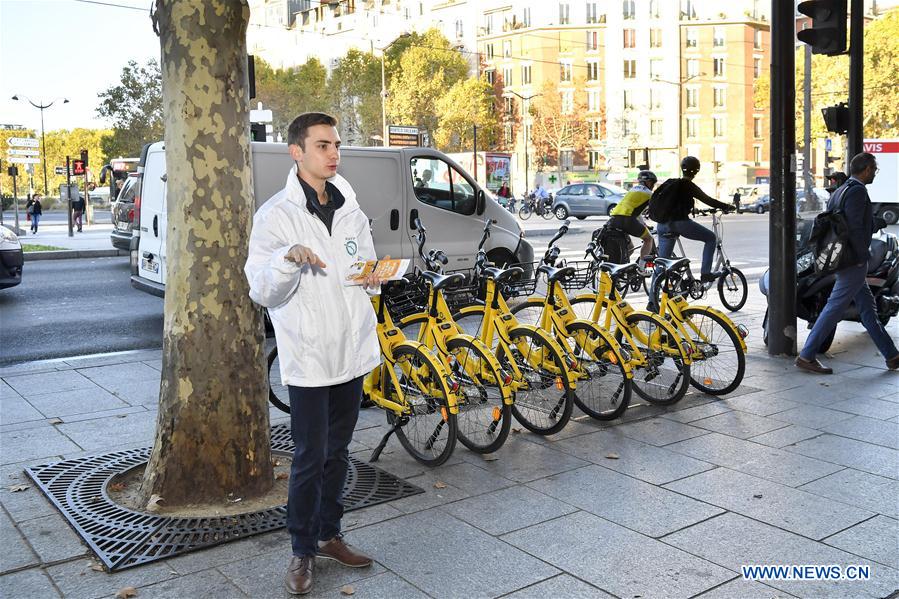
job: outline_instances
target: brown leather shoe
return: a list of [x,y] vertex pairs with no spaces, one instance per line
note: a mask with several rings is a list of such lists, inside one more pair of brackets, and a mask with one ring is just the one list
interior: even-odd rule
[[285,585],[289,593],[296,595],[303,595],[309,593],[312,589],[315,556],[311,555],[301,557],[293,556],[289,565],[285,581]]
[[807,371],[819,374],[832,374],[833,372],[832,368],[824,366],[821,362],[816,359],[808,360],[798,356],[795,361],[796,366]]
[[889,370],[895,370],[899,369],[899,354],[898,354],[892,358],[886,360],[886,365]]
[[371,558],[359,552],[343,541],[342,536],[339,535],[319,546],[317,555],[322,558],[334,560],[345,566],[357,568],[372,566],[373,561]]

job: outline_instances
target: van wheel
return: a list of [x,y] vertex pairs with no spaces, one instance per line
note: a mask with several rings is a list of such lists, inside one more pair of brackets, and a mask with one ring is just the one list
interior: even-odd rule
[[576,218],[579,220],[585,220],[586,218],[586,216],[577,216]]
[[555,216],[560,220],[564,220],[568,217],[569,213],[565,207],[560,205],[554,211]]
[[763,214],[765,211],[764,207],[762,206],[758,206],[756,210],[758,214]]
[[613,209],[618,205],[613,203],[608,206],[606,214],[610,216],[613,210]]
[[511,253],[504,249],[495,249],[488,252],[487,257],[488,261],[494,264],[499,268],[506,268],[515,263],[516,262],[515,258]]
[[888,207],[881,210],[880,215],[886,222],[889,225],[893,225],[899,222],[899,209],[892,207]]

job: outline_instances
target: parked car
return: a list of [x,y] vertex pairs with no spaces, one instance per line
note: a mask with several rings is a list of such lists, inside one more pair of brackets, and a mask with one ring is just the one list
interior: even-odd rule
[[[796,198],[797,212],[820,212],[826,204],[827,198],[827,194],[825,190],[814,189],[810,200],[807,196],[805,189],[796,189]],[[741,201],[741,208],[743,212],[755,212],[761,214],[770,211],[770,194],[764,194],[756,197],[750,202]]]
[[132,173],[126,180],[115,201],[111,207],[111,217],[114,227],[110,236],[113,247],[125,251],[129,250],[133,231],[135,211],[139,211],[140,174]]
[[762,195],[756,196],[749,202],[741,201],[741,210],[744,212],[755,212],[759,214],[762,214],[770,210],[770,194],[764,194]]
[[604,183],[579,183],[563,187],[555,196],[552,210],[556,217],[561,220],[574,216],[579,219],[583,219],[589,216],[608,215],[611,211],[622,199],[626,191],[621,188]]
[[0,289],[16,286],[21,283],[24,258],[22,245],[17,235],[8,228],[4,226],[0,226]]

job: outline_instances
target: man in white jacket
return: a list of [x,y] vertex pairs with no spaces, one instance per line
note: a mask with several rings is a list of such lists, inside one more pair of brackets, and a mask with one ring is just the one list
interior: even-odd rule
[[341,497],[348,466],[348,448],[359,413],[363,377],[381,362],[375,316],[368,293],[377,293],[381,281],[370,276],[362,287],[342,285],[345,272],[354,261],[377,259],[368,222],[349,183],[336,173],[340,158],[340,141],[334,117],[320,113],[304,113],[291,122],[288,132],[288,148],[296,166],[290,170],[285,188],[265,203],[255,214],[246,270],[252,300],[268,309],[278,345],[282,381],[288,386],[291,406],[291,430],[295,447],[289,484],[288,521],[293,554],[285,581],[290,594],[304,594],[311,591],[315,556],[332,559],[351,567],[368,567],[373,561],[343,542],[339,524],[344,510]]

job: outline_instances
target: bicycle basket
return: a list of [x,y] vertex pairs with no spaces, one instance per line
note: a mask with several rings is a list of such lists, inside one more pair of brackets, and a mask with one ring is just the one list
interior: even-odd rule
[[383,293],[383,300],[391,318],[396,322],[405,317],[425,310],[427,305],[428,293],[427,285],[421,277],[415,276],[409,276],[405,285],[398,287],[388,286]]
[[584,289],[592,289],[596,287],[598,270],[591,261],[569,261],[566,266],[575,267],[575,273],[566,280],[561,282],[563,289],[567,291],[576,291]]
[[520,263],[511,264],[508,266],[522,268],[523,272],[521,275],[513,276],[505,285],[503,289],[504,296],[508,298],[515,297],[528,297],[535,294],[539,283],[544,279],[543,275],[536,270],[543,262],[538,261],[534,262]]

